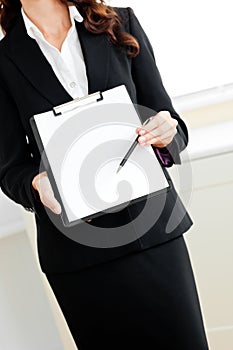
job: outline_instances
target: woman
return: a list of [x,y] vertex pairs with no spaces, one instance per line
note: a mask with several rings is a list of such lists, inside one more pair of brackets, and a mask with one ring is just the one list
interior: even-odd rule
[[[75,97],[125,84],[133,102],[157,111],[146,128],[136,128],[136,133],[142,134],[139,141],[142,145],[151,144],[156,155],[164,168],[180,161],[180,152],[187,146],[188,134],[185,123],[175,111],[162,83],[155,61],[153,51],[146,35],[131,8],[112,8],[94,0],[78,0],[71,3],[64,0],[1,0],[1,25],[5,35],[0,44],[0,96],[1,116],[0,139],[0,182],[2,191],[10,198],[36,214],[38,252],[41,266],[57,299],[75,341],[79,349],[151,348],[150,341],[153,349],[203,350],[208,348],[194,277],[183,235],[192,225],[192,221],[177,194],[168,173],[164,170],[171,189],[148,200],[151,209],[146,212],[149,218],[164,199],[164,208],[154,224],[145,234],[140,236],[141,231],[145,224],[145,218],[136,225],[133,223],[145,205],[145,201],[132,204],[118,212],[108,213],[67,230],[67,236],[61,233],[53,222],[60,220],[61,207],[52,192],[46,171],[39,172],[40,156],[29,123],[30,116],[50,110],[54,106],[70,101]],[[127,223],[135,233],[135,240],[122,246],[108,249],[84,246],[67,237],[78,230],[84,230],[89,225],[107,228],[123,226]],[[166,227],[175,207],[174,228],[167,234]],[[51,215],[47,215],[46,206],[51,210]]]

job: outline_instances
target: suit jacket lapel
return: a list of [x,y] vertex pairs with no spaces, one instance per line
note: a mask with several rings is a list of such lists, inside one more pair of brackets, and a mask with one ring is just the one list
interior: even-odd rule
[[89,87],[87,92],[92,93],[97,91],[95,90],[104,90],[107,85],[108,76],[109,72],[109,66],[110,44],[107,37],[106,33],[98,34],[94,34],[88,31],[84,26],[83,22],[75,22],[81,46],[86,66],[88,82]]
[[[7,55],[18,68],[21,72],[39,92],[42,95],[54,106],[60,104],[73,100],[72,96],[65,89],[56,76],[51,66],[42,52],[35,40],[28,36],[24,22],[21,13],[20,13],[14,27],[8,35],[8,50]],[[75,23],[79,38],[86,66],[88,83],[88,92],[91,93],[100,90],[104,90],[106,87],[108,74],[109,56],[110,46],[106,34],[92,34],[86,30],[82,22],[75,22]]]

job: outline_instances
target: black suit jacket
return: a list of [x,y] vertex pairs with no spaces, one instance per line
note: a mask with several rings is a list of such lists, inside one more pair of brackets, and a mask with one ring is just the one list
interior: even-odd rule
[[[39,172],[40,156],[29,123],[29,118],[33,115],[50,110],[55,106],[72,100],[72,98],[59,81],[35,40],[28,36],[22,17],[20,12],[16,23],[13,28],[0,42],[0,181],[2,191],[15,202],[27,209],[35,212],[37,228],[37,238],[39,258],[42,270],[46,272],[58,272],[76,270],[145,249],[172,239],[184,233],[192,225],[192,221],[178,196],[166,169],[164,170],[171,187],[169,190],[148,200],[149,207],[141,220],[135,222],[144,206],[146,200],[131,204],[127,207],[118,212],[105,214],[100,217],[93,219],[90,225],[102,227],[117,227],[130,222],[129,231],[136,237],[132,242],[119,247],[107,248],[99,248],[89,247],[78,243],[69,238],[84,229],[88,224],[81,224],[67,231],[67,236],[61,233],[50,220],[42,204],[36,199],[31,183],[34,176]],[[150,108],[155,111],[168,110],[174,118],[178,119],[177,133],[168,148],[173,156],[174,163],[180,163],[180,153],[186,146],[188,142],[188,133],[185,123],[176,112],[167,93],[164,88],[155,60],[153,50],[147,37],[131,8],[115,8],[123,20],[123,30],[130,33],[136,37],[140,45],[140,54],[134,58],[129,58],[126,54],[125,50],[110,43],[105,33],[96,35],[87,31],[82,23],[75,22],[79,37],[86,65],[89,87],[89,93],[109,89],[118,85],[125,84],[133,102]],[[160,216],[149,230],[142,237],[141,234],[147,220],[152,218],[163,201],[164,207]],[[172,214],[173,216],[173,230],[168,234],[165,229]],[[59,216],[54,215],[54,220],[60,220]],[[142,114],[142,120],[148,116]]]

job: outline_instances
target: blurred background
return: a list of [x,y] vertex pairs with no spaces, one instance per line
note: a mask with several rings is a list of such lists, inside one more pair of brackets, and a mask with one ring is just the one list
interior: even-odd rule
[[[231,0],[212,1],[208,0],[185,1],[181,0],[174,1],[168,0],[154,1],[113,0],[106,2],[113,6],[132,7],[153,46],[155,56],[165,87],[173,101],[174,107],[189,127],[190,141],[187,150],[182,155],[183,165],[173,166],[169,171],[182,198],[194,222],[192,227],[184,236],[189,249],[204,317],[204,321],[211,350],[233,350],[233,280],[232,276],[233,260],[232,248],[233,244],[233,122],[233,52],[231,46],[233,27],[231,5]],[[36,238],[34,216],[9,200],[0,190],[0,350],[72,350],[76,348],[56,301],[39,267],[36,248]]]

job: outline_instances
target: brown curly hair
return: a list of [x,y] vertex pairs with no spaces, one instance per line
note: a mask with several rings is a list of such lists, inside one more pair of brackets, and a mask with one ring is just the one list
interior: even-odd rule
[[[114,8],[105,4],[103,0],[97,3],[97,0],[59,0],[64,3],[72,2],[78,8],[84,19],[84,25],[87,30],[93,33],[98,34],[105,32],[108,36],[110,41],[114,44],[127,49],[127,54],[131,57],[135,57],[139,52],[139,45],[136,39],[128,33],[122,31],[122,26],[123,20],[118,15]],[[2,28],[4,35],[8,33],[13,27],[18,14],[20,12],[22,4],[21,4],[20,0],[0,0],[0,25]]]

